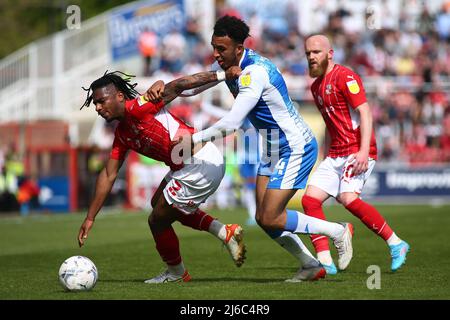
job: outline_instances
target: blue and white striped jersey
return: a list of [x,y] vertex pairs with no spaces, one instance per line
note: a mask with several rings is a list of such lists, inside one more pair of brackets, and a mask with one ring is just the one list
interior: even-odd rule
[[257,175],[270,176],[267,188],[274,189],[301,189],[305,188],[308,177],[317,159],[317,143],[312,131],[295,108],[289,96],[286,84],[280,72],[272,62],[249,49],[245,49],[239,65],[242,69],[242,74],[238,79],[225,82],[235,98],[232,108],[226,115],[210,127],[202,131],[194,133],[192,137],[193,142],[208,141],[213,137],[220,137],[240,128],[246,119],[250,121],[262,137],[262,152]]
[[247,116],[250,121],[263,137],[263,142],[264,153],[270,155],[271,150],[278,150],[281,154],[289,149],[293,152],[297,151],[302,151],[305,145],[311,141],[314,137],[313,133],[300,114],[296,110],[288,93],[287,86],[281,73],[275,65],[268,59],[261,56],[251,49],[246,49],[239,66],[243,69],[242,76],[238,79],[226,82],[232,94],[236,97],[238,94],[244,96],[257,98],[258,101],[248,114]]
[[[286,153],[294,154],[303,153],[304,147],[314,139],[312,131],[295,108],[289,96],[286,84],[280,72],[274,64],[268,59],[259,55],[251,49],[246,49],[239,64],[243,71],[241,76],[237,80],[226,81],[227,86],[236,99],[229,113],[209,128],[194,134],[193,139],[194,143],[201,141],[207,141],[213,136],[217,136],[218,131],[223,132],[239,129],[247,117],[261,135],[263,140],[262,145],[263,149],[262,160],[266,157],[270,157],[277,153],[279,157]],[[220,68],[216,63],[212,69]]]

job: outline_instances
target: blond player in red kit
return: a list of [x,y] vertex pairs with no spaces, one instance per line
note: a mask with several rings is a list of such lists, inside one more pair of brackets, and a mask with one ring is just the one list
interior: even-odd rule
[[[326,157],[311,176],[302,203],[305,213],[316,218],[326,219],[322,207],[323,202],[331,196],[335,198],[349,211],[358,218],[371,230],[386,241],[390,249],[392,259],[391,270],[396,272],[405,262],[410,246],[398,237],[375,207],[361,200],[360,195],[365,182],[373,170],[377,157],[377,147],[372,122],[372,114],[366,98],[364,88],[360,77],[353,71],[333,61],[333,50],[328,38],[323,35],[313,35],[305,40],[305,52],[308,62],[310,76],[316,79],[310,88],[316,105],[321,113],[326,125],[325,150]],[[322,235],[311,236],[319,260],[325,268],[328,274],[336,274],[337,270],[333,262],[328,245],[328,239]]]

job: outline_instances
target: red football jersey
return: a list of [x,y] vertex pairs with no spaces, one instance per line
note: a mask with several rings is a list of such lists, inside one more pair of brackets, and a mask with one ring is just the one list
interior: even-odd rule
[[[355,153],[359,151],[361,138],[360,131],[360,117],[356,108],[367,101],[364,88],[360,77],[355,73],[349,69],[336,63],[334,67],[327,75],[318,78],[312,83],[311,90],[315,103],[322,115],[331,138],[330,148],[327,156],[334,158],[339,157],[344,157]],[[369,157],[377,160],[377,149],[375,135],[373,130],[370,144]]]
[[170,142],[179,136],[188,133],[193,134],[195,129],[189,126],[166,110],[162,102],[155,104],[150,102],[146,102],[139,98],[127,101],[126,102],[124,119],[120,122],[115,131],[115,136],[112,149],[110,155],[112,159],[123,160],[128,150],[131,149],[143,155],[165,163],[174,171],[178,170],[183,167],[183,163],[177,164],[172,161]]

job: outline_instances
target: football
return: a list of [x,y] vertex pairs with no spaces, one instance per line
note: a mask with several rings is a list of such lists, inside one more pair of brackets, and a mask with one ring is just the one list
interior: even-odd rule
[[64,261],[61,265],[59,271],[59,280],[62,286],[68,291],[87,291],[92,289],[95,285],[97,281],[98,277],[98,273],[97,269],[95,265],[89,258],[82,256],[72,256]]

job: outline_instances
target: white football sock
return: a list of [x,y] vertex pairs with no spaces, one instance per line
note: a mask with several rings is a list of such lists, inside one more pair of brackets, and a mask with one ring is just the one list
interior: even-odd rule
[[297,211],[298,217],[298,223],[296,228],[295,233],[310,234],[320,234],[325,235],[333,239],[342,235],[345,230],[344,226],[340,224],[331,222],[306,215]]
[[387,242],[388,245],[395,245],[400,244],[402,240],[395,234],[395,232],[393,232],[393,234],[388,238],[386,242]]
[[331,265],[333,262],[330,251],[329,250],[325,250],[317,253],[317,257],[320,262],[321,263],[327,265]]
[[178,276],[182,276],[184,274],[185,270],[184,263],[182,262],[176,265],[168,265],[168,271],[172,274]]
[[216,219],[214,219],[210,225],[208,231],[219,239],[223,241],[226,239],[226,232],[225,225],[218,220]]
[[319,261],[315,258],[297,235],[287,231],[284,231],[279,237],[274,239],[278,244],[286,250],[293,256],[300,261],[303,267],[314,267],[319,265]]

